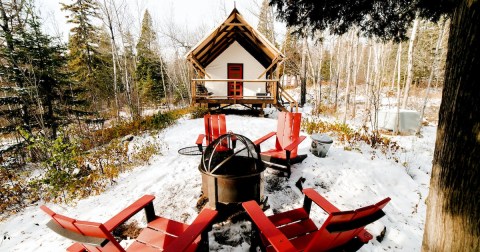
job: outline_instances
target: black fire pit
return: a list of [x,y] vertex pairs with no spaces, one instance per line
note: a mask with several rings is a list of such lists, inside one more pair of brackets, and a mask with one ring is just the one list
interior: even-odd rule
[[208,199],[208,207],[216,209],[221,205],[227,205],[231,203],[239,203],[250,200],[256,200],[259,204],[263,197],[264,184],[263,173],[265,167],[252,141],[241,135],[230,133],[221,136],[208,146],[203,154],[199,167],[202,177],[202,189],[203,193]]

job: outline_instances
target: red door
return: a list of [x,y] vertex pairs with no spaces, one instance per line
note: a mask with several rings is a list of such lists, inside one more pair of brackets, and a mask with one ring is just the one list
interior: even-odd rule
[[[239,80],[243,79],[243,64],[228,64],[228,73],[227,78],[230,79],[239,79]],[[243,82],[228,82],[228,96],[232,98],[235,98],[243,96]]]

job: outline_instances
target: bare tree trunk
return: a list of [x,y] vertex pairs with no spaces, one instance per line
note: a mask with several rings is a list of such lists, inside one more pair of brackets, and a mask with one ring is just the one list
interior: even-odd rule
[[416,132],[416,135],[420,135],[420,133],[422,126],[422,122],[427,104],[430,90],[435,71],[438,55],[439,49],[441,45],[441,42],[443,38],[443,35],[445,31],[445,19],[444,19],[441,24],[441,28],[439,31],[438,37],[434,53],[432,60],[431,70],[429,78],[427,84],[426,92],[422,108],[421,107],[420,118],[420,122],[418,128]]
[[480,61],[480,2],[476,1],[463,0],[458,2],[452,17],[448,46],[443,94],[439,113],[439,117],[429,194],[427,200],[427,216],[422,247],[422,251],[480,251],[480,163],[478,159],[480,152]]
[[365,116],[363,124],[363,126],[366,126],[366,124],[370,115],[370,98],[369,100],[370,94],[370,90],[371,86],[370,82],[371,63],[372,57],[372,46],[370,41],[368,44],[369,51],[368,54],[367,67],[366,71],[365,90]]
[[[334,79],[333,76],[333,67],[332,69],[333,63],[333,58],[334,50],[331,50],[330,53],[329,76],[330,79],[328,87],[328,92],[327,96],[330,101],[332,85]],[[334,44],[333,42],[332,45]]]
[[318,67],[317,72],[318,70],[317,78],[318,92],[317,94],[318,98],[317,102],[319,106],[321,106],[322,100],[322,88],[321,84],[322,80],[322,74],[323,56],[323,44],[320,44],[320,51]]
[[408,100],[410,86],[411,86],[413,78],[413,56],[415,44],[417,28],[418,27],[419,19],[417,15],[413,23],[412,31],[409,42],[407,70],[407,77],[405,86],[403,99],[402,106],[403,109],[406,109]]
[[394,134],[397,135],[398,135],[399,131],[400,112],[400,108],[401,104],[400,105],[401,95],[401,62],[402,44],[400,43],[399,42],[397,55],[398,55],[397,59],[398,63],[397,62],[398,67],[397,72],[397,94],[396,98],[397,102],[396,111],[396,118],[394,130]]
[[392,73],[391,90],[393,90],[394,89],[396,76],[397,75],[396,71],[400,55],[400,49],[401,43],[399,43],[396,56],[394,67],[392,72],[393,74]]
[[338,104],[338,96],[339,80],[343,71],[344,62],[346,59],[344,58],[348,55],[340,53],[342,52],[341,48],[342,44],[342,38],[340,38],[338,43],[337,52],[338,59],[337,60],[337,67],[336,78],[335,97],[335,103],[334,108],[336,113],[337,112]]
[[382,70],[383,66],[382,57],[384,49],[384,44],[377,44],[374,49],[374,64],[373,71],[374,71],[372,91],[373,111],[373,118],[372,123],[373,123],[372,127],[375,132],[378,132],[378,113],[380,106],[380,93],[382,81]]
[[107,20],[106,19],[106,24],[108,28],[110,33],[111,47],[112,58],[113,70],[113,78],[114,89],[115,107],[117,120],[119,120],[120,116],[119,111],[120,113],[120,108],[118,96],[117,72],[117,62],[116,58],[117,52],[115,37],[114,33],[112,16],[111,15],[110,11],[111,3],[108,7],[106,0],[103,0],[103,5],[104,5],[102,9]]
[[352,65],[353,43],[353,34],[354,34],[353,30],[349,33],[351,33],[350,38],[349,37],[350,44],[347,49],[347,67],[346,69],[347,73],[346,84],[345,99],[344,112],[342,122],[344,124],[346,124],[346,122],[348,111],[350,96],[350,85],[351,77],[353,69]]
[[356,98],[357,80],[357,76],[360,64],[360,63],[363,59],[363,52],[360,56],[360,58],[359,59],[358,55],[359,37],[357,34],[355,44],[354,58],[353,65],[354,72],[353,73],[353,101],[352,114],[352,118],[355,119],[356,115]]
[[306,64],[307,44],[307,39],[305,36],[303,39],[302,53],[301,64],[301,73],[300,71],[301,77],[301,92],[300,105],[303,106],[306,102]]

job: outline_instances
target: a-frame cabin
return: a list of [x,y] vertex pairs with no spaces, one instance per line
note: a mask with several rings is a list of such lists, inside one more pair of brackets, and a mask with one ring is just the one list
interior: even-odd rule
[[241,104],[250,108],[255,107],[264,108],[267,104],[271,104],[283,111],[287,111],[282,104],[289,103],[291,111],[298,108],[298,104],[279,84],[278,66],[284,59],[284,55],[261,34],[246,22],[237,9],[234,9],[226,20],[194,46],[186,55],[187,59],[195,70],[191,82],[192,105],[208,105],[208,107],[225,107],[234,104]]

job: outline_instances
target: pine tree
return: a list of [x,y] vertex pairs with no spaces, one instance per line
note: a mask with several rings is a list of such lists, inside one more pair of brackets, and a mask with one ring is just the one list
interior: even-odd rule
[[[61,43],[55,43],[55,39],[45,34],[41,31],[40,21],[34,10],[32,2],[24,3],[24,5],[17,5],[15,9],[22,9],[21,13],[17,13],[15,18],[23,21],[16,23],[14,29],[8,29],[4,25],[1,33],[12,40],[5,46],[1,47],[0,53],[5,62],[0,68],[2,79],[2,88],[5,94],[0,100],[4,102],[0,114],[4,120],[11,123],[3,128],[3,132],[11,132],[19,126],[26,130],[41,129],[40,133],[52,138],[56,137],[57,127],[70,122],[76,96],[72,90],[65,70],[66,60],[64,56],[66,49]],[[2,9],[6,15],[6,9]]]
[[73,24],[73,29],[71,27],[68,45],[69,54],[68,55],[68,66],[72,74],[72,79],[86,90],[83,98],[97,106],[101,105],[102,98],[101,94],[109,92],[104,88],[109,85],[103,82],[112,80],[103,80],[104,75],[103,68],[100,66],[107,64],[98,51],[99,41],[98,34],[100,34],[100,29],[93,25],[93,19],[98,18],[98,4],[93,0],[77,0],[70,4],[62,4],[62,10],[70,12],[68,19],[68,23]]
[[274,23],[273,10],[269,5],[269,0],[263,0],[259,16],[259,22],[257,28],[257,30],[267,38],[271,43],[275,45],[276,42],[275,39]]
[[143,17],[141,33],[139,40],[136,47],[137,51],[137,64],[136,73],[137,81],[139,81],[141,91],[140,92],[142,97],[154,103],[158,101],[162,98],[166,98],[166,92],[168,86],[167,73],[164,62],[161,56],[159,55],[156,43],[156,35],[153,29],[152,20],[148,10],[146,10]]
[[95,94],[100,100],[106,100],[109,102],[114,102],[115,94],[115,90],[113,85],[112,85],[114,77],[111,46],[111,40],[107,30],[104,28],[99,30],[99,34],[97,35],[96,42],[97,47],[96,50],[99,64],[96,66],[96,70],[94,74],[95,79],[97,83],[96,87]]
[[0,15],[1,13],[0,34],[1,41],[0,48],[0,78],[1,82],[0,90],[3,91],[0,97],[0,104],[2,120],[0,128],[0,133],[9,133],[14,131],[17,126],[22,125],[26,130],[30,130],[31,120],[30,110],[28,110],[30,101],[28,98],[25,76],[22,71],[23,69],[21,61],[22,56],[19,52],[19,47],[23,46],[20,36],[22,30],[24,29],[21,21],[25,15],[25,4],[21,3],[13,3],[5,4],[0,1]]
[[284,42],[282,47],[282,51],[286,58],[283,68],[281,71],[284,74],[291,76],[296,76],[300,73],[301,56],[301,52],[298,50],[301,48],[301,44],[298,41],[297,35],[293,33],[293,28],[289,27],[286,32]]

